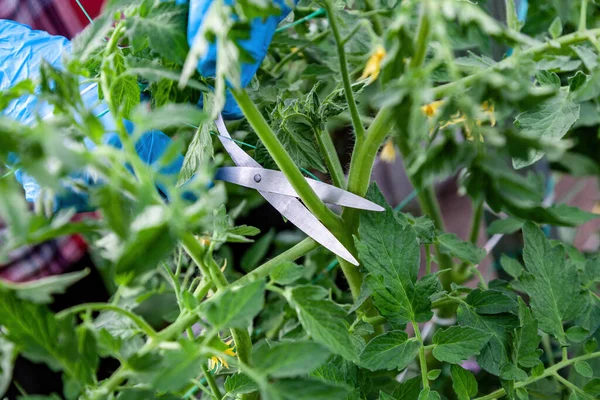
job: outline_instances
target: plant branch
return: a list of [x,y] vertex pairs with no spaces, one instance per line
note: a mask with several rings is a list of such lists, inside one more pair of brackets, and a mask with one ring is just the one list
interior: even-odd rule
[[581,32],[586,31],[587,14],[587,10],[588,0],[581,0],[580,17],[578,31]]
[[315,131],[315,135],[320,149],[323,156],[332,180],[335,186],[342,188],[346,188],[346,180],[342,166],[330,134],[325,127],[322,129],[318,128]]
[[435,99],[439,99],[447,96],[453,93],[460,88],[468,87],[480,79],[490,74],[491,71],[497,70],[499,71],[515,62],[521,57],[525,55],[530,56],[535,56],[554,49],[554,46],[557,42],[562,48],[600,36],[600,28],[595,29],[576,32],[560,37],[553,41],[533,46],[501,61],[488,68],[482,70],[476,73],[446,84],[438,86],[432,89],[432,94]]
[[[548,368],[539,376],[531,377],[524,381],[515,383],[514,389],[524,387],[530,384],[540,380],[554,375],[560,370],[573,364],[577,362],[595,358],[600,357],[600,352],[596,352],[587,354],[560,362]],[[489,394],[484,396],[478,397],[474,400],[496,400],[506,395],[506,391],[503,389],[499,389]]]
[[252,281],[264,278],[269,275],[272,270],[279,265],[285,262],[294,261],[320,246],[320,245],[311,238],[306,238],[291,248],[268,261],[242,277],[233,283],[235,285],[244,285]]
[[557,372],[556,372],[552,374],[552,376],[565,386],[574,392],[583,397],[583,399],[589,400],[593,400],[596,398],[591,396],[580,388],[575,385],[564,378]]
[[245,90],[231,89],[231,93],[250,124],[280,169],[284,174],[309,210],[318,218],[322,221],[324,225],[334,233],[341,234],[343,230],[341,219],[326,206],[316,194],[304,177],[264,118],[250,98]]
[[425,355],[425,348],[419,327],[417,323],[413,321],[412,323],[415,334],[415,336],[420,343],[419,354],[419,358],[421,374],[423,384],[423,388],[429,388],[429,382],[427,374],[428,374],[427,365],[427,361]]
[[157,332],[145,321],[139,316],[123,308],[112,304],[102,303],[86,303],[80,305],[74,306],[66,309],[56,314],[56,319],[63,319],[70,315],[86,311],[100,311],[105,310],[114,312],[125,316],[128,318],[149,337],[153,339],[157,338],[158,336]]
[[339,28],[333,5],[332,0],[325,0],[323,3],[335,40],[340,64],[340,71],[343,83],[345,95],[351,115],[354,130],[356,135],[357,141],[360,144],[364,138],[365,134],[365,130],[362,124],[359,112],[355,101],[350,78],[343,41]]
[[201,367],[207,382],[214,396],[217,400],[221,400],[223,396],[222,395],[219,388],[214,379],[214,378],[211,373],[208,369],[206,364],[202,363]]

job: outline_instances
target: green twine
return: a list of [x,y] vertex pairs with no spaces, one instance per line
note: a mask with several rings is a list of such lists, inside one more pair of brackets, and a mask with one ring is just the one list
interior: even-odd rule
[[325,14],[325,9],[321,8],[312,13],[289,24],[281,27],[276,30],[275,33],[278,33],[298,25],[302,23],[317,17],[321,15]]
[[77,3],[81,10],[87,18],[89,21],[89,22],[93,24],[93,20],[92,19],[83,6],[80,1],[81,0],[76,0]]

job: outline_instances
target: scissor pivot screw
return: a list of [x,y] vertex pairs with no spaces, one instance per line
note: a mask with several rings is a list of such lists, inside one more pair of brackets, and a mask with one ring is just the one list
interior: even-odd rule
[[259,174],[255,174],[253,178],[256,183],[259,183],[262,179],[261,175]]

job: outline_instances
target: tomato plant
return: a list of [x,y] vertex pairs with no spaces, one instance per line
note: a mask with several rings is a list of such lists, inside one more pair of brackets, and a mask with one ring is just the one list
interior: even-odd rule
[[[53,298],[86,273],[75,272],[22,284],[0,283],[0,388],[6,387],[16,353],[63,373],[64,398],[101,399],[200,398],[324,399],[591,399],[600,397],[600,352],[597,348],[600,323],[600,258],[544,235],[544,226],[576,227],[598,216],[571,206],[545,203],[546,183],[532,167],[547,160],[565,174],[599,176],[598,102],[600,85],[598,9],[591,1],[532,2],[527,23],[520,22],[513,0],[506,0],[506,21],[492,18],[486,5],[457,0],[301,2],[276,34],[265,61],[247,89],[240,84],[240,65],[253,58],[237,42],[247,37],[250,22],[279,12],[267,1],[212,2],[206,18],[210,21],[189,47],[185,36],[187,7],[173,1],[115,0],[76,40],[62,70],[45,63],[38,81],[26,80],[0,94],[0,107],[5,110],[15,99],[32,94],[53,107],[52,117],[26,124],[0,117],[0,153],[3,163],[21,169],[43,185],[34,211],[29,211],[20,188],[8,175],[0,179],[0,214],[8,227],[0,254],[62,235],[80,233],[87,238],[95,264],[112,296],[106,303],[85,303],[57,312],[50,311]],[[359,261],[358,268],[291,230],[277,232],[235,223],[251,215],[262,201],[250,190],[211,182],[215,168],[231,162],[214,139],[214,121],[231,94],[245,117],[227,124],[260,165],[282,171],[304,203]],[[417,217],[390,207],[370,175],[381,148],[382,159],[401,157],[423,214]],[[491,234],[523,233],[522,258],[501,257],[506,279],[487,279],[477,267],[487,254],[476,242],[485,208],[500,218],[488,227]],[[455,176],[461,193],[472,201],[472,233],[466,242],[445,229],[434,184]],[[339,214],[326,206],[303,178],[305,171],[386,207],[381,213],[345,208]],[[159,129],[174,139],[162,156],[148,165],[140,161],[136,145],[142,133]],[[54,207],[66,189],[76,193],[101,215],[72,223],[73,207]],[[113,125],[103,125],[96,103],[90,110],[80,92],[81,82],[96,83]],[[215,41],[219,50],[213,78],[202,77],[196,71],[198,59]],[[118,365],[107,378],[97,372],[102,359],[114,359]],[[163,173],[177,154],[186,155],[178,175]],[[114,148],[103,140],[110,131],[118,137],[122,148]]]

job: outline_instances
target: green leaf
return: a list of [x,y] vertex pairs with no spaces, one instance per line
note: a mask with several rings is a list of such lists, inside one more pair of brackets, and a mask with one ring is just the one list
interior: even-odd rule
[[530,310],[521,298],[518,298],[519,310],[519,316],[520,326],[514,330],[513,349],[513,353],[512,358],[514,363],[526,368],[532,368],[540,363],[539,359],[542,353],[538,348],[541,339],[538,333],[538,322],[533,317]]
[[440,370],[442,369],[434,369],[429,371],[428,370],[427,376],[429,380],[436,380],[440,375],[442,371]]
[[241,373],[238,373],[233,375],[229,375],[225,381],[224,387],[228,394],[233,395],[237,395],[242,394],[251,393],[258,390],[258,385],[247,376]]
[[425,388],[421,391],[417,400],[440,400],[441,398],[438,392],[432,390],[428,387],[426,388]]
[[500,377],[505,380],[512,381],[523,381],[527,379],[527,373],[515,365],[511,363],[507,363],[502,366],[500,373]]
[[329,384],[320,380],[304,378],[305,379],[283,379],[271,384],[263,392],[264,400],[344,400],[349,393],[349,389],[344,386]]
[[106,39],[112,27],[113,19],[108,15],[102,15],[94,20],[94,24],[89,24],[85,29],[73,38],[72,43],[72,57],[82,63],[86,63],[90,57],[97,56],[99,57],[100,53],[106,46]]
[[521,229],[523,225],[524,221],[516,218],[508,217],[507,218],[494,220],[488,227],[487,230],[488,234],[492,235],[497,234],[511,234]]
[[[214,123],[207,120],[202,123],[195,133],[190,143],[186,152],[181,170],[178,177],[177,186],[181,185],[188,181],[196,173],[202,171],[202,167],[207,165],[214,156],[214,150],[210,131],[213,129]],[[210,114],[209,101],[207,95],[204,95],[204,104],[206,108],[206,112]]]
[[[419,322],[425,322],[432,317],[429,297],[434,286],[430,286],[430,282],[426,281],[421,284],[417,283],[417,275],[420,263],[420,254],[419,245],[415,231],[409,226],[404,227],[398,222],[392,209],[386,204],[385,212],[375,213],[362,213],[360,217],[359,234],[361,240],[355,240],[361,264],[371,273],[366,277],[367,284],[372,288],[374,301],[381,314],[399,326],[403,325],[410,321]],[[373,198],[380,195],[377,187],[373,185],[369,190],[368,198]]]
[[285,262],[278,265],[271,271],[270,276],[273,282],[282,285],[286,285],[290,284],[303,277],[305,270],[303,266],[298,265],[293,262]]
[[478,384],[473,374],[469,371],[456,364],[452,364],[450,369],[451,373],[452,382],[452,386],[459,400],[468,400],[476,395],[478,391]]
[[473,264],[478,264],[484,258],[486,254],[484,250],[479,248],[473,244],[459,239],[455,234],[449,233],[443,233],[436,238],[443,252],[450,254],[462,260],[467,261]]
[[465,360],[474,355],[478,355],[483,347],[491,338],[491,334],[474,328],[462,326],[453,326],[443,330],[438,330],[434,335],[432,340],[435,346],[432,352],[435,358],[441,361],[456,364],[460,363]]
[[474,307],[476,312],[480,314],[497,314],[506,312],[517,313],[517,303],[513,298],[509,297],[506,293],[496,289],[482,290],[478,288],[474,290],[467,296],[466,301],[470,306]]
[[198,350],[198,346],[191,342],[182,340],[169,347],[168,349],[164,349],[159,353],[147,353],[142,356],[136,354],[128,360],[128,365],[133,369],[134,373],[133,377],[135,380],[149,384],[157,390],[162,391],[176,391],[182,388],[188,384],[190,380],[198,376],[201,371],[201,365],[204,359]]
[[250,249],[245,252],[241,259],[240,264],[243,270],[248,272],[252,270],[257,267],[261,260],[263,260],[267,253],[272,243],[276,233],[274,229],[272,229],[264,235],[253,244]]
[[591,332],[596,332],[600,326],[600,299],[596,298],[595,293],[588,291],[585,295],[586,302],[584,310],[578,315],[576,317],[574,321],[577,325],[582,327],[586,329]]
[[170,210],[158,205],[146,207],[143,211],[139,213],[131,225],[131,234],[118,250],[115,264],[116,280],[122,284],[127,284],[140,275],[156,267],[172,250],[176,243],[176,233],[170,225],[172,216]]
[[33,281],[21,283],[12,283],[8,281],[0,280],[0,290],[7,290],[15,292],[18,298],[40,304],[45,304],[52,303],[53,299],[53,295],[65,293],[66,289],[73,284],[89,274],[89,268],[84,270],[41,278]]
[[393,394],[393,398],[397,400],[412,400],[416,398],[419,394],[421,390],[421,377],[415,377],[399,384],[399,386],[394,390]]
[[571,77],[568,78],[569,88],[570,92],[573,93],[580,89],[581,88],[586,84],[587,80],[587,75],[586,75],[581,71],[577,71],[575,75]]
[[110,85],[110,93],[112,101],[121,111],[125,117],[129,117],[131,112],[140,102],[140,90],[135,76],[124,74],[126,70],[125,60],[122,51],[118,50],[111,55],[112,61],[113,72],[115,76]]
[[600,396],[600,378],[594,378],[588,382],[584,387],[584,391],[594,396]]
[[145,18],[138,16],[133,16],[126,19],[127,32],[129,35],[135,50],[146,40],[150,49],[164,57],[170,61],[183,65],[189,49],[186,34],[186,28],[188,12],[188,6],[178,5],[173,2],[162,2],[153,7]]
[[3,396],[6,392],[12,381],[12,377],[14,364],[15,359],[17,355],[16,351],[14,344],[9,341],[4,337],[0,335],[0,396]]
[[583,361],[577,361],[574,365],[575,370],[581,375],[587,378],[591,378],[594,376],[594,372],[592,368],[587,362]]
[[553,21],[550,26],[548,31],[553,39],[557,39],[561,35],[563,30],[562,26],[562,22],[560,18],[560,17],[557,16]]
[[525,245],[524,252],[524,259],[527,270],[518,280],[531,298],[531,305],[534,315],[537,319],[541,330],[552,335],[558,339],[561,344],[566,344],[566,339],[563,327],[563,322],[568,322],[585,310],[585,299],[580,290],[578,271],[572,263],[566,263],[565,256],[565,250],[560,246],[552,248],[540,228],[528,221],[523,228]]
[[[515,125],[520,128],[525,136],[553,141],[556,142],[563,138],[579,117],[580,106],[573,101],[567,90],[561,89],[556,95],[538,105],[531,110],[522,113],[517,116],[515,121]],[[538,150],[529,150],[527,158],[523,159],[513,159],[513,166],[517,169],[523,168],[534,163],[543,157],[544,153]]]
[[502,267],[509,275],[515,279],[518,279],[521,275],[523,271],[523,267],[519,261],[506,255],[507,254],[502,254],[500,261]]
[[287,342],[282,342],[271,345],[267,344],[259,347],[253,354],[253,366],[257,368],[264,374],[277,378],[298,376],[308,374],[321,365],[328,359],[330,355],[329,351],[317,343],[306,341],[291,341]]
[[407,367],[414,359],[417,354],[421,344],[415,339],[409,339],[405,332],[397,331],[390,331],[373,338],[365,347],[360,355],[359,361],[359,365],[372,371],[383,370],[401,370]]
[[570,47],[578,56],[583,62],[586,68],[591,71],[598,66],[598,56],[592,50],[585,46],[581,45],[574,45]]
[[357,357],[352,338],[349,332],[349,325],[345,319],[346,313],[342,308],[331,300],[325,299],[327,292],[323,289],[316,286],[305,285],[286,289],[286,297],[295,310],[302,325],[309,335],[317,342],[324,345],[331,351],[349,360],[356,361]]
[[[189,104],[179,104],[171,103],[159,107],[155,107],[152,111],[148,110],[147,105],[138,105],[131,114],[131,119],[135,124],[136,132],[145,132],[153,129],[162,130],[168,130],[181,127],[200,126],[204,127],[208,121],[209,114]],[[203,144],[210,147],[208,156],[212,157],[212,141]],[[212,122],[208,126],[213,127]]]
[[589,330],[579,326],[572,326],[566,331],[566,335],[569,340],[573,342],[578,343],[582,342],[590,336],[590,334]]
[[469,305],[463,303],[459,307],[457,313],[457,318],[459,325],[471,327],[490,334],[491,337],[481,350],[477,360],[480,366],[487,371],[495,375],[500,375],[500,367],[509,361],[508,345],[509,341],[508,331],[517,327],[518,323],[516,316],[508,313],[489,315],[483,315],[479,314]]
[[219,291],[216,295],[211,297],[200,306],[200,311],[211,325],[218,330],[225,328],[235,328],[244,329],[248,327],[256,315],[262,310],[264,303],[264,297],[265,285],[264,281],[256,281],[244,286],[231,286]]
[[598,343],[596,339],[594,338],[589,339],[591,340],[586,341],[586,342],[584,345],[584,351],[587,353],[591,353],[595,351],[598,346]]

